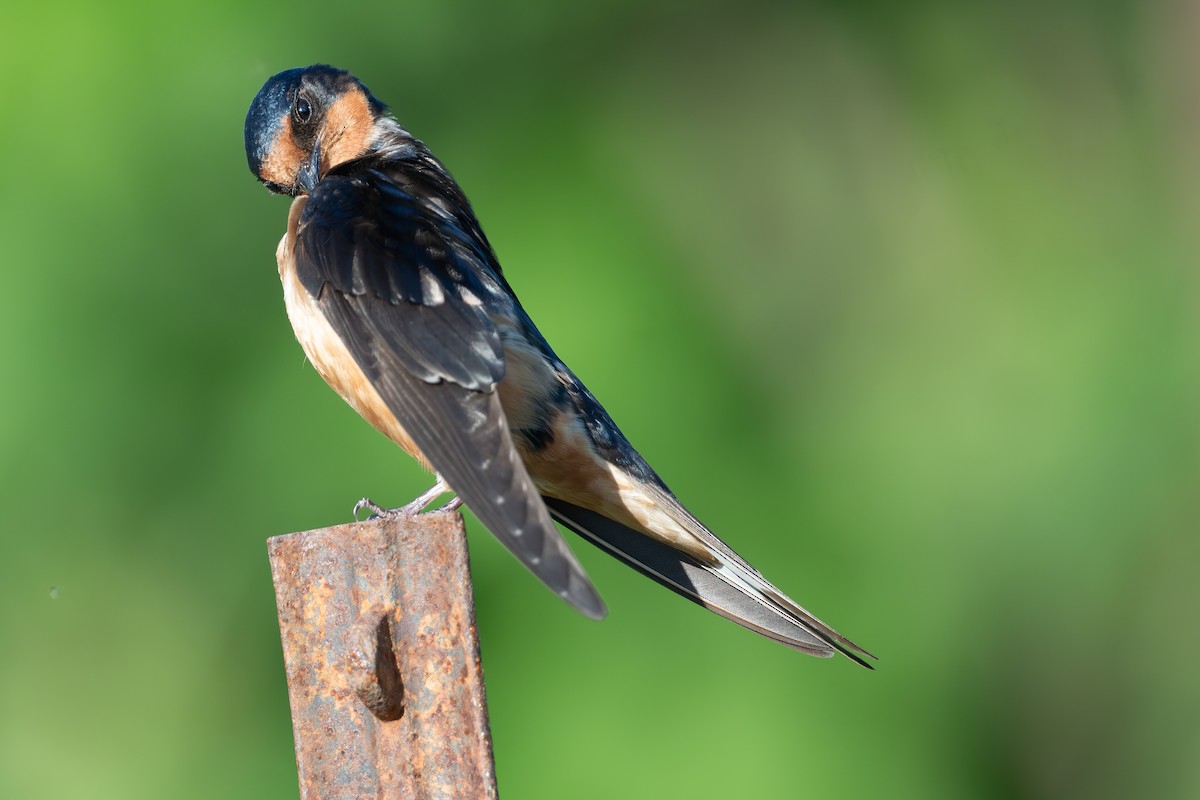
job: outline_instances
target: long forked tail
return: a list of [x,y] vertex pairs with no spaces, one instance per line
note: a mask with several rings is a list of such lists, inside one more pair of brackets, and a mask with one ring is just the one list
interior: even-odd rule
[[844,637],[793,602],[739,559],[714,565],[702,563],[675,549],[604,516],[555,498],[543,497],[553,518],[601,549],[682,596],[761,635],[799,651],[819,657],[831,657],[837,651],[868,669],[874,669],[863,657],[874,659],[873,655]]

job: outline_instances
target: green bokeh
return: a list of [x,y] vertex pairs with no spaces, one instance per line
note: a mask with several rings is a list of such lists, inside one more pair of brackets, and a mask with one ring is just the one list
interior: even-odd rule
[[448,164],[467,190],[530,314],[686,503],[790,594],[882,657],[877,673],[797,655],[699,611],[582,544],[577,548],[612,610],[598,625],[557,602],[475,525],[471,545],[500,786],[506,797],[1175,798],[1200,796],[1198,575],[1200,343],[1196,11],[1182,3],[611,3],[307,3],[102,6],[68,0],[10,8],[0,29],[3,287],[0,293],[0,796],[16,798],[250,798],[295,796],[295,766],[265,537],[344,521],[359,495],[400,504],[427,485],[421,470],[350,412],[304,362],[284,316],[273,256],[288,204],[262,190],[246,171],[240,128],[249,101],[269,73],[321,60],[352,69]]

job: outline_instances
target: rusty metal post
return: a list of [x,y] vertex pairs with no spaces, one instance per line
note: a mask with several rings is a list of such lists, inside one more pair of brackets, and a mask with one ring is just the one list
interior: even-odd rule
[[496,786],[463,523],[460,514],[439,512],[395,520],[374,520],[276,537],[268,541],[286,666],[301,796],[312,800],[336,798],[495,798]]

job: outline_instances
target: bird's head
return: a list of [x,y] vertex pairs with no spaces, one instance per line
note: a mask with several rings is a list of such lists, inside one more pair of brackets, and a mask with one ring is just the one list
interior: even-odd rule
[[386,116],[386,108],[350,73],[324,64],[283,71],[268,79],[254,99],[247,114],[244,131],[246,152],[250,170],[270,191],[293,196],[312,192],[318,180],[332,167],[363,155],[371,148],[378,120]]

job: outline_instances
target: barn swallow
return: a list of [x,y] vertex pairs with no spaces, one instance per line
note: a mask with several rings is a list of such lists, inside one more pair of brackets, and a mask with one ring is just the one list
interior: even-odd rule
[[249,169],[270,191],[294,197],[276,256],[288,315],[303,350],[322,377],[366,420],[438,476],[434,488],[395,514],[422,511],[440,494],[451,490],[540,580],[590,618],[604,617],[605,605],[552,521],[557,521],[630,566],[681,595],[757,633],[802,652],[828,658],[837,650],[864,666],[871,655],[793,602],[691,514],[628,441],[601,405],[549,346],[517,299],[465,195],[443,165],[352,74],[323,64],[283,71],[267,80],[250,105],[244,131]]

